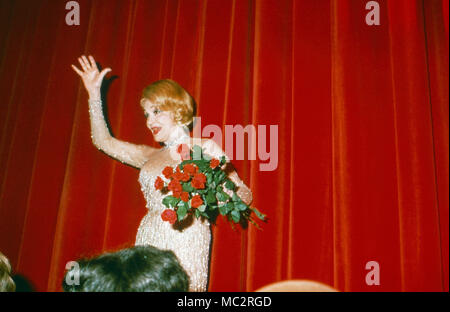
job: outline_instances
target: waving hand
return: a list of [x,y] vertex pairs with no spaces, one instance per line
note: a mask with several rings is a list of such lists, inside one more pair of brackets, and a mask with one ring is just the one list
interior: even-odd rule
[[89,55],[89,59],[84,55],[78,58],[78,60],[83,70],[78,69],[75,65],[71,65],[74,71],[81,77],[85,87],[91,99],[100,99],[100,88],[104,77],[107,73],[111,71],[111,68],[106,68],[99,72],[97,65],[93,57]]

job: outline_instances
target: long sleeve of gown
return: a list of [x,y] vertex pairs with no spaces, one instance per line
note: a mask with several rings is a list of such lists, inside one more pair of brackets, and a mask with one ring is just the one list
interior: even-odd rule
[[94,145],[100,150],[117,160],[137,168],[141,168],[148,159],[153,151],[153,148],[145,145],[138,145],[116,139],[110,133],[105,120],[102,107],[102,102],[99,100],[89,100],[89,112],[91,128],[91,137]]
[[236,171],[234,169],[228,176],[230,180],[234,182],[237,187],[236,193],[242,200],[242,201],[248,205],[250,205],[253,199],[251,190],[247,187],[247,186],[239,177]]

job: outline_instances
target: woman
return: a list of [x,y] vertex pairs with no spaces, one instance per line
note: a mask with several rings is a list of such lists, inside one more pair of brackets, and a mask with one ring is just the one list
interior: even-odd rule
[[[137,145],[119,140],[111,136],[107,127],[102,110],[100,88],[104,77],[111,69],[107,68],[99,72],[93,56],[78,58],[82,71],[73,65],[71,66],[82,79],[89,96],[89,110],[91,125],[92,140],[96,147],[115,159],[133,167],[140,169],[139,181],[147,203],[148,213],[142,220],[137,232],[136,245],[150,245],[163,249],[168,249],[173,251],[190,277],[189,291],[207,291],[208,271],[211,236],[210,223],[206,220],[191,218],[173,225],[161,219],[161,214],[166,208],[162,203],[163,195],[155,189],[154,184],[156,178],[166,166],[176,167],[181,161],[181,156],[175,151],[184,143],[192,148],[192,140],[187,129],[192,123],[194,115],[194,99],[182,87],[172,80],[161,80],[154,83],[145,88],[140,103],[147,119],[147,126],[153,134],[154,139],[162,144],[163,148],[158,149],[143,145]],[[251,192],[228,162],[226,171],[229,172],[229,178],[238,186],[237,193],[245,203],[250,204],[252,200]],[[201,139],[201,144],[207,154],[218,158],[225,154],[222,150],[214,141]]]

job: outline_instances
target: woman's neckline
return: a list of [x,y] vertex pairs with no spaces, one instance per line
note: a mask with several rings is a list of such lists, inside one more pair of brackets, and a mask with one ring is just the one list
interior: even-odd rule
[[164,145],[162,149],[165,150],[171,147],[179,145],[185,143],[190,143],[190,142],[192,138],[188,135],[183,135],[181,136],[180,136],[174,140],[162,143],[164,144]]

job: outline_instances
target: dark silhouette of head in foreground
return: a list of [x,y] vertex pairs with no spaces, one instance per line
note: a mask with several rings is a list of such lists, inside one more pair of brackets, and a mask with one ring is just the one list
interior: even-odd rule
[[188,291],[189,283],[189,279],[187,274],[179,263],[173,251],[161,250],[151,246],[137,246],[131,248],[125,249],[112,253],[107,253],[91,259],[82,259],[77,261],[78,265],[73,267],[70,271],[66,272],[63,282],[63,289],[67,292],[172,292],[177,291],[181,292]]

